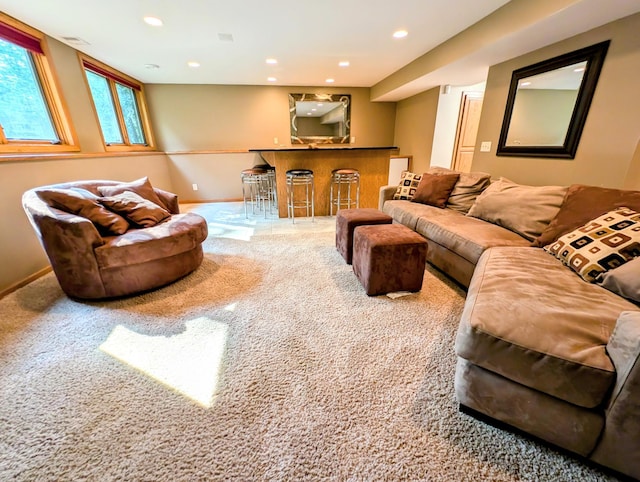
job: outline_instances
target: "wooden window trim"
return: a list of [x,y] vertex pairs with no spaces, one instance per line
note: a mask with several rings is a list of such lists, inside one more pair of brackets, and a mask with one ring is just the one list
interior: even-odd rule
[[[87,90],[96,120],[100,126],[97,110],[90,89],[85,69],[89,70],[106,78],[114,103],[115,109],[123,140],[123,144],[107,144],[100,128],[103,145],[107,152],[156,151],[155,143],[147,108],[144,85],[132,77],[122,73],[105,64],[78,51],[78,56],[82,69]],[[132,89],[136,99],[141,124],[147,144],[146,145],[132,144],[130,142],[116,88],[115,81]]]
[[52,144],[46,141],[7,140],[0,125],[0,155],[7,153],[23,153],[32,152],[36,153],[59,152],[73,152],[81,150],[75,140],[77,138],[69,117],[66,104],[60,93],[59,84],[56,74],[49,61],[51,57],[46,37],[43,33],[19,21],[0,12],[0,22],[28,36],[39,40],[43,55],[29,49],[42,91],[50,113],[54,128],[60,140],[60,144]]

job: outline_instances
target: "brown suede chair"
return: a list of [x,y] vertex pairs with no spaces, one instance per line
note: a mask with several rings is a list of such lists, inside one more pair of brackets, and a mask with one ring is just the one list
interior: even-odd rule
[[66,190],[101,196],[98,187],[111,186],[123,186],[127,184],[114,181],[95,180],[64,183],[38,187],[25,192],[22,199],[24,209],[40,240],[51,263],[54,272],[63,290],[69,297],[81,299],[102,299],[129,295],[153,289],[170,283],[192,272],[201,264],[203,257],[202,243],[208,235],[205,218],[193,213],[179,214],[177,195],[152,187],[144,177],[145,186],[154,197],[156,204],[167,211],[163,214],[169,217],[148,228],[126,223],[122,234],[106,233],[85,217],[53,207],[42,199],[42,191],[53,192]]

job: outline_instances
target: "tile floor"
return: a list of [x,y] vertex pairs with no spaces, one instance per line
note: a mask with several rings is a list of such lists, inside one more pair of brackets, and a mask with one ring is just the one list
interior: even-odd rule
[[264,212],[249,213],[249,217],[245,216],[243,202],[216,202],[214,203],[193,203],[180,205],[181,212],[194,212],[203,216],[208,222],[210,235],[246,239],[251,236],[308,232],[328,232],[335,231],[335,216],[316,216],[313,223],[310,217],[296,217],[294,224],[289,218],[278,218],[277,213],[269,214],[265,217]]

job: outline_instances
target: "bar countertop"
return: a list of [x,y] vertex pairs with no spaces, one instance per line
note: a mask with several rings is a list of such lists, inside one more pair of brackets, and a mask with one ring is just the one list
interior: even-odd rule
[[335,145],[329,145],[320,147],[316,145],[315,147],[291,147],[269,148],[257,148],[249,149],[249,152],[276,152],[299,151],[309,152],[310,151],[335,150],[394,150],[399,149],[395,146],[367,147],[362,147]]

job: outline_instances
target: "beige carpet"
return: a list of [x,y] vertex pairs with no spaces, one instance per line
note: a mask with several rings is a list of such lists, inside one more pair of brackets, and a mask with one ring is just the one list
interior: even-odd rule
[[393,300],[385,296],[368,298],[335,249],[332,229],[311,229],[286,234],[250,235],[254,228],[212,222],[204,263],[196,273],[164,289],[133,298],[109,302],[79,303],[64,297],[51,273],[0,301],[0,480],[190,481],[194,480],[477,481],[551,480],[578,481],[614,480],[597,470],[526,439],[489,426],[458,411],[453,391],[455,331],[465,294],[436,271],[427,270],[422,293]]

